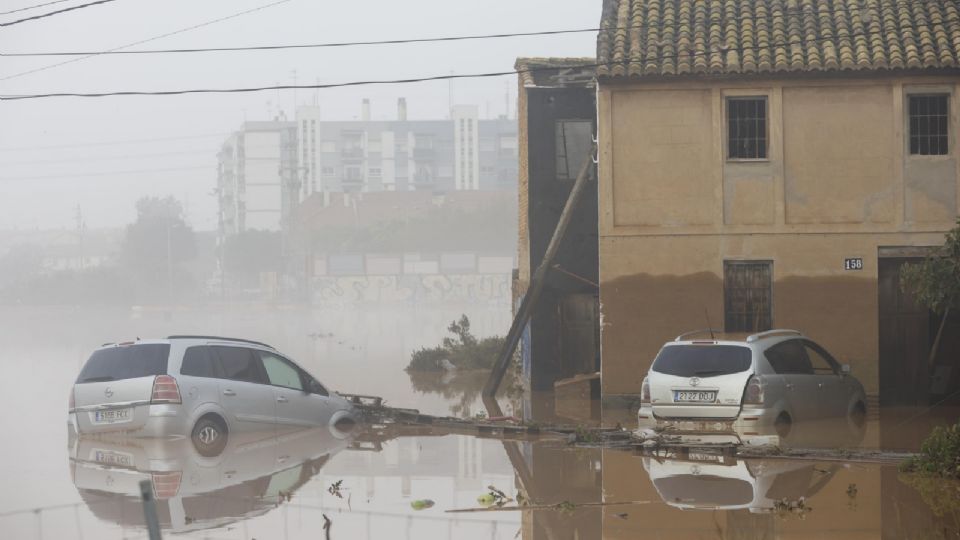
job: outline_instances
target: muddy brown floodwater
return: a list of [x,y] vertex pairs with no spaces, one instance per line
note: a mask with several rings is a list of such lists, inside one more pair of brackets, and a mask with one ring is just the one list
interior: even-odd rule
[[[181,333],[204,333],[264,340],[296,359],[330,387],[342,391],[384,396],[392,406],[417,408],[428,414],[471,416],[483,409],[477,399],[485,374],[409,377],[403,370],[413,349],[438,343],[450,321],[466,312],[478,337],[504,332],[511,321],[504,307],[475,305],[425,309],[327,312],[271,308],[196,309],[171,311],[74,308],[5,308],[0,311],[4,359],[0,451],[0,538],[31,539],[147,538],[135,486],[145,478],[154,482],[164,536],[203,539],[322,539],[329,519],[329,538],[342,539],[654,539],[960,538],[960,485],[901,476],[895,467],[771,458],[740,460],[707,451],[642,455],[630,450],[572,447],[556,439],[504,441],[463,436],[406,436],[374,440],[362,431],[340,437],[328,430],[310,430],[282,436],[253,435],[232,439],[220,457],[204,458],[185,440],[81,440],[69,445],[64,423],[68,389],[89,352],[102,342]],[[931,426],[957,420],[957,410],[871,410],[866,431],[855,446],[915,451]],[[519,493],[538,510],[447,511],[474,508],[490,485],[514,500]],[[507,415],[533,410],[590,410],[590,403],[532,407],[519,396],[510,394],[499,401]]]

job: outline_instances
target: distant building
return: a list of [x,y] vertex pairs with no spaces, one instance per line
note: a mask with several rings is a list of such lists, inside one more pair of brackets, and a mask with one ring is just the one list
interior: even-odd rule
[[364,100],[360,120],[346,121],[321,121],[319,107],[309,106],[298,107],[296,115],[298,144],[297,151],[301,184],[300,199],[304,200],[314,193],[396,191],[513,190],[517,184],[517,121],[501,117],[497,119],[479,119],[477,106],[455,105],[451,111],[451,120],[408,120],[405,98],[398,98],[396,120],[371,120],[370,101]]
[[295,153],[296,147],[296,124],[282,119],[271,121],[245,122],[238,131],[230,135],[223,144],[219,153],[218,179],[219,225],[221,237],[230,236],[251,229],[278,231],[283,228],[283,220],[290,215],[291,206],[298,201],[296,180],[297,162]]

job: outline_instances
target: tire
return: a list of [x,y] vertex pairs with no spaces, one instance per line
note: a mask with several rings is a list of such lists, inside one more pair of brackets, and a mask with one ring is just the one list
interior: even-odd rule
[[225,423],[218,417],[207,416],[200,419],[195,425],[191,434],[191,438],[194,446],[200,455],[206,457],[214,457],[219,455],[224,449],[227,443],[228,433]]
[[850,420],[853,426],[858,429],[862,429],[866,425],[867,414],[865,405],[861,402],[857,402],[854,406],[850,413]]
[[780,439],[785,439],[789,434],[792,428],[792,419],[786,412],[782,412],[775,420],[774,425],[775,430]]

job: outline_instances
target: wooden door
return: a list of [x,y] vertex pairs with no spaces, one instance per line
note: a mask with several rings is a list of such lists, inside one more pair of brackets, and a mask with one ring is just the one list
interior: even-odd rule
[[904,406],[929,405],[930,375],[927,363],[930,344],[930,313],[926,308],[917,304],[910,294],[904,292],[900,285],[900,269],[903,264],[918,261],[912,258],[880,258],[878,267],[879,315],[879,353],[880,405]]

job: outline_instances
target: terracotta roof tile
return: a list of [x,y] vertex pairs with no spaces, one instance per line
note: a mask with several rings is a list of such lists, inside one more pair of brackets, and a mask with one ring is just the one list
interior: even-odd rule
[[597,46],[598,77],[637,77],[710,73],[714,74],[877,70],[882,69],[940,69],[960,67],[960,0],[604,0],[601,25]]

